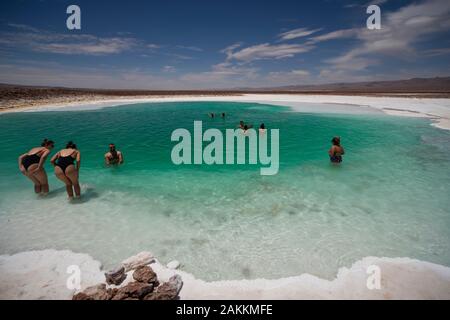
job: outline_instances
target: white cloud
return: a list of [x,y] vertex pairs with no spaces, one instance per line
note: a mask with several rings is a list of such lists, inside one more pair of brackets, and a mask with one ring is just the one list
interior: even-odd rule
[[343,54],[337,57],[325,60],[333,69],[352,70],[356,71],[365,69],[372,64],[379,62],[382,56],[390,56],[402,59],[413,59],[417,57],[416,45],[423,40],[427,40],[435,34],[440,32],[444,32],[450,30],[450,1],[446,0],[432,0],[424,2],[412,4],[401,8],[399,10],[382,15],[382,26],[381,30],[369,30],[365,28],[339,30],[322,35],[317,36],[310,39],[313,44],[322,41],[345,38],[352,38],[359,40],[359,44]]
[[204,50],[200,48],[195,46],[191,46],[177,45],[176,47],[180,49],[188,50],[192,51],[201,52]]
[[450,55],[450,48],[437,48],[435,49],[430,49],[423,51],[423,54],[430,57],[437,56],[446,55]]
[[272,45],[267,43],[257,45],[248,47],[237,51],[232,51],[238,47],[234,45],[223,50],[227,55],[227,60],[236,60],[245,62],[249,62],[257,60],[270,59],[278,59],[289,58],[301,53],[307,52],[313,49],[313,46],[309,45],[291,44]]
[[122,52],[130,49],[136,44],[134,40],[130,39],[112,38],[99,38],[94,41],[88,42],[64,43],[33,44],[33,50],[35,51],[65,54],[100,55],[109,54],[114,54]]
[[40,30],[36,28],[27,25],[21,24],[9,23],[8,26],[14,28],[25,31],[34,32],[38,33]]
[[309,40],[313,43],[318,42],[332,40],[337,39],[352,38],[358,35],[358,33],[360,29],[355,29],[351,28],[353,29],[346,29],[338,30],[324,34],[310,38]]
[[313,29],[313,30],[305,28],[299,28],[297,29],[292,30],[279,34],[278,37],[282,40],[290,40],[302,37],[306,37],[323,29]]
[[131,49],[139,45],[139,41],[133,38],[119,37],[102,37],[86,34],[68,34],[54,33],[28,26],[19,24],[9,24],[9,26],[19,30],[14,32],[2,32],[0,35],[0,43],[6,47],[20,48],[40,52],[45,52],[61,54],[101,55],[120,53]]
[[173,66],[167,65],[163,67],[162,71],[166,73],[171,73],[176,72],[176,68]]
[[163,53],[167,56],[172,58],[176,60],[188,60],[195,59],[191,56],[183,55],[184,54],[170,53]]
[[161,46],[156,44],[146,44],[145,47],[151,49],[157,49],[161,48]]

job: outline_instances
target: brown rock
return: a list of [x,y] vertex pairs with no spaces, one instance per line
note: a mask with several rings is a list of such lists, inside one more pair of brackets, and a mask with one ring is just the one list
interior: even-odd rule
[[117,288],[112,288],[114,289],[107,289],[108,300],[110,300],[117,294],[118,290]]
[[125,286],[118,289],[116,293],[112,298],[112,300],[124,300],[128,298],[133,298],[140,299],[144,297],[153,291],[153,284],[147,284],[139,282],[131,282]]
[[89,287],[82,292],[77,294],[72,298],[75,300],[87,300],[106,300],[110,299],[110,295],[108,293],[106,289],[106,285],[104,284],[100,284],[93,286]]
[[156,289],[156,291],[146,295],[143,300],[175,300],[179,299],[179,293],[181,290],[183,283],[179,275],[174,275],[176,276],[171,277],[168,282],[164,283]]
[[141,266],[136,269],[133,274],[133,279],[139,282],[146,283],[150,283],[154,285],[156,288],[158,282],[156,273],[153,271],[151,267],[147,266]]
[[178,298],[178,296],[173,293],[174,292],[168,293],[169,292],[162,293],[154,292],[147,295],[142,299],[145,300],[177,300]]
[[125,268],[126,272],[130,271],[131,270],[137,269],[138,267],[150,264],[155,260],[153,255],[149,252],[142,252],[138,254],[123,261],[122,260],[122,264]]
[[122,265],[115,269],[105,273],[106,283],[110,285],[119,285],[125,280],[127,276],[125,272],[125,267]]
[[82,292],[80,292],[76,294],[72,297],[72,300],[95,300],[93,299],[89,296]]
[[119,292],[117,293],[113,296],[111,300],[125,300],[129,298],[128,294],[127,293]]

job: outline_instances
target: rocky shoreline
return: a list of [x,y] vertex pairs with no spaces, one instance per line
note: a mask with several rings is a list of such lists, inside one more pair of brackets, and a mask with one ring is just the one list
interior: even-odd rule
[[72,300],[178,300],[183,283],[180,275],[175,275],[169,278],[167,282],[160,284],[157,275],[150,266],[155,260],[151,253],[147,252],[143,252],[122,262],[120,266],[113,270],[109,271],[104,274],[106,283],[102,283],[89,287],[82,291],[73,295]]

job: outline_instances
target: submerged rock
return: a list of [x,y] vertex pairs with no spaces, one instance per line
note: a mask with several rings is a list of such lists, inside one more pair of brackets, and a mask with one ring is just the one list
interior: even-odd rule
[[123,300],[132,298],[135,299],[141,299],[153,291],[153,284],[148,284],[140,282],[131,282],[125,286],[118,289],[117,290],[115,294],[112,298],[112,300]]
[[167,264],[167,268],[170,269],[174,270],[179,268],[180,264],[180,262],[176,260],[174,260],[172,261]]
[[156,289],[156,291],[149,294],[144,297],[144,300],[175,300],[179,299],[179,292],[182,290],[183,283],[180,275],[175,275],[170,278],[168,282],[164,283]]
[[154,256],[149,252],[142,252],[138,254],[127,259],[122,262],[122,264],[125,268],[126,273],[127,272],[138,268],[138,267],[150,264],[155,260]]
[[151,267],[147,266],[140,266],[134,271],[133,275],[133,279],[139,282],[144,283],[149,283],[153,284],[154,287],[158,286],[158,282],[156,273],[155,273]]
[[109,285],[119,285],[125,280],[127,276],[125,272],[125,267],[122,265],[113,270],[105,273],[106,283]]

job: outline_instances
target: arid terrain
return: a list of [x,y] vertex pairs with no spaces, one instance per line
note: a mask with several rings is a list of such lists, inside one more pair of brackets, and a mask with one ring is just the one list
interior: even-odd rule
[[369,82],[359,83],[341,83],[321,85],[303,85],[273,88],[248,88],[224,90],[130,90],[110,89],[112,90],[54,87],[41,87],[4,84],[0,84],[0,110],[29,107],[52,104],[59,104],[88,101],[114,100],[116,99],[185,96],[209,96],[213,97],[239,95],[252,93],[257,94],[279,94],[326,95],[373,96],[407,97],[424,98],[450,98],[450,76],[445,78],[415,79],[392,81]]

